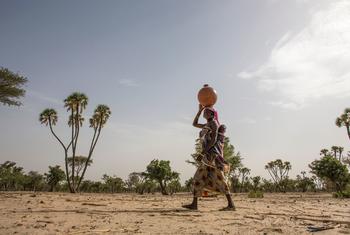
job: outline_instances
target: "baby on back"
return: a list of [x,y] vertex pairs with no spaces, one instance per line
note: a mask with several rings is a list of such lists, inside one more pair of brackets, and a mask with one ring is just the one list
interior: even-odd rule
[[215,164],[219,170],[224,170],[225,165],[227,165],[228,164],[224,158],[224,142],[225,138],[226,126],[222,124],[222,125],[219,126],[218,130],[217,143],[219,150],[220,154],[215,158]]

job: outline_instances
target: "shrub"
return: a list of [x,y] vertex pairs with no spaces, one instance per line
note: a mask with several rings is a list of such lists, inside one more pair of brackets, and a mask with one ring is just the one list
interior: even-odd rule
[[334,184],[336,191],[337,192],[342,194],[347,185],[350,180],[350,177],[349,172],[346,166],[347,165],[342,164],[339,160],[331,156],[326,155],[319,160],[316,160],[312,162],[309,166],[311,169],[311,173],[315,174],[318,177],[324,180],[328,180],[332,182]]
[[350,198],[350,185],[348,185],[345,190],[341,192],[337,192],[333,193],[333,197],[336,198]]
[[264,196],[263,192],[261,191],[250,191],[248,194],[248,198],[263,198]]

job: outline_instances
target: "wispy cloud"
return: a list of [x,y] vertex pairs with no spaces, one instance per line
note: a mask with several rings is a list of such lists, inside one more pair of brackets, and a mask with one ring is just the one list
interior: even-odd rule
[[26,95],[30,97],[33,97],[40,100],[51,103],[52,104],[58,105],[62,105],[62,101],[52,97],[46,95],[36,91],[32,90],[27,90]]
[[134,141],[138,141],[142,140],[143,143],[147,142],[151,142],[157,140],[158,144],[162,143],[163,144],[167,144],[169,141],[169,139],[177,139],[177,140],[190,137],[192,138],[193,129],[190,124],[174,120],[169,122],[159,122],[156,126],[152,125],[150,126],[138,124],[111,122],[109,123],[107,128],[112,132],[118,136],[123,136],[123,138]]
[[126,87],[135,87],[140,86],[140,84],[134,80],[128,79],[121,79],[120,81],[119,79],[119,84]]
[[303,30],[293,35],[289,32],[284,35],[275,46],[270,55],[268,60],[255,71],[251,72],[244,71],[239,73],[238,76],[243,79],[257,79],[259,89],[268,92],[273,92],[280,95],[281,99],[270,103],[273,105],[289,109],[297,109],[309,104],[313,101],[323,97],[346,97],[350,96],[350,7],[350,1],[335,1],[330,5],[328,9],[312,13],[313,14],[310,22]]

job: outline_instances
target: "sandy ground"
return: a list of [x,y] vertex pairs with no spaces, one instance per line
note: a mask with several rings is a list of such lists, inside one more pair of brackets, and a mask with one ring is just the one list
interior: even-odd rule
[[237,211],[218,211],[226,205],[225,197],[221,196],[201,199],[199,203],[199,211],[189,211],[181,208],[182,205],[191,201],[191,194],[180,194],[173,196],[125,194],[79,194],[57,193],[16,193],[1,192],[0,197],[0,234],[119,234],[123,233],[130,234],[140,233],[145,234],[311,234],[306,230],[309,225],[322,226],[329,226],[334,228],[325,231],[317,232],[317,234],[350,234],[350,200],[333,199],[330,194],[265,194],[264,199],[249,199],[246,194],[234,195]]

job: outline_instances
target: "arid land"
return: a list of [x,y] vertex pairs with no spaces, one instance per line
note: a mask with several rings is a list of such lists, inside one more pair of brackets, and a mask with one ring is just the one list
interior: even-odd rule
[[9,192],[1,192],[0,197],[0,234],[137,234],[265,234],[312,234],[306,230],[310,226],[329,228],[316,234],[350,234],[350,199],[333,199],[331,194],[319,193],[301,193],[271,194],[265,193],[265,198],[255,199],[248,198],[246,194],[233,194],[237,211],[218,211],[226,205],[226,198],[222,196],[204,198],[199,201],[199,211],[191,211],[181,208],[182,205],[191,202],[191,194],[177,194],[173,196],[125,194],[86,194]]

